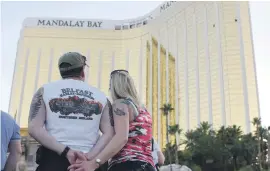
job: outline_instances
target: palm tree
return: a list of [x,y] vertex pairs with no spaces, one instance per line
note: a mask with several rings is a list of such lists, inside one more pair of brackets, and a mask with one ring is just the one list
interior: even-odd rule
[[207,170],[205,167],[210,164],[213,163],[216,158],[216,156],[221,156],[220,149],[223,149],[218,146],[216,139],[215,141],[215,135],[216,135],[215,131],[210,129],[212,127],[206,122],[204,122],[200,124],[200,125],[197,129],[186,132],[185,137],[186,135],[186,140],[185,142],[186,146],[185,150],[189,150],[192,155],[192,161],[197,165],[206,170]]
[[261,146],[261,160],[263,164],[263,169],[267,163],[266,164],[267,157],[266,159],[267,153],[267,143],[263,141],[268,139],[268,132],[267,128],[259,127],[260,144]]
[[257,148],[257,142],[256,137],[251,134],[253,133],[249,133],[249,134],[242,135],[241,140],[241,145],[242,155],[244,159],[245,160],[247,165],[252,165],[252,164],[254,160],[255,158],[256,160],[257,151],[256,146]]
[[268,139],[267,137],[268,145],[268,168],[270,168],[270,125],[268,128]]
[[221,126],[219,130],[217,132],[217,136],[221,141],[225,142],[226,140],[226,127],[225,126]]
[[180,163],[178,161],[178,148],[177,139],[176,141],[177,134],[179,135],[182,131],[182,129],[180,129],[178,124],[174,124],[176,125],[169,126],[169,134],[174,135],[175,137],[175,148],[176,146],[175,153],[175,162],[176,164]]
[[227,127],[228,131],[227,131],[229,135],[228,134],[229,140],[229,142],[228,142],[231,146],[230,150],[232,154],[234,166],[235,171],[236,170],[240,169],[238,167],[237,159],[239,155],[240,157],[241,148],[241,144],[240,142],[242,134],[241,128],[238,126],[234,125],[231,127]]
[[190,149],[193,150],[195,145],[196,141],[195,142],[196,138],[195,131],[193,130],[188,130],[185,134],[186,140],[184,142],[186,145],[186,149]]
[[211,131],[210,127],[211,129],[211,125],[207,122],[203,121],[205,122],[200,123],[198,130],[204,134],[209,134]]
[[23,136],[22,138],[21,145],[22,145],[24,149],[22,154],[23,154],[25,162],[26,160],[27,162],[29,151],[30,143],[30,139],[29,138],[31,137],[27,136]]
[[258,146],[258,161],[260,170],[262,170],[261,154],[261,145],[260,140],[259,129],[261,126],[261,119],[257,117],[256,117],[254,118],[253,119],[252,124],[257,127],[256,128],[255,135],[257,136]]
[[224,170],[227,170],[226,166],[228,165],[228,161],[230,157],[230,155],[228,154],[230,154],[229,150],[227,146],[228,137],[227,128],[225,126],[221,126],[219,130],[217,132],[217,136],[216,134],[217,142],[218,140],[222,149],[221,158],[221,160]]
[[162,108],[160,108],[163,112],[163,113],[166,117],[166,130],[167,128],[166,139],[167,143],[169,143],[169,133],[168,135],[169,129],[169,122],[168,117],[170,113],[170,112],[174,110],[175,109],[171,107],[173,106],[169,103],[168,104],[164,104]]
[[14,120],[17,121],[16,119],[17,117],[17,109],[14,116]]
[[[186,138],[185,142],[186,146],[184,151],[179,153],[179,159],[181,159],[181,162],[189,162],[190,165],[193,164],[200,166],[204,170],[211,170],[211,167],[221,171],[229,171],[238,170],[242,167],[248,166],[253,167],[258,167],[258,141],[268,139],[270,141],[270,132],[266,132],[268,134],[266,137],[265,131],[258,126],[258,130],[255,135],[251,133],[247,134],[243,134],[241,128],[238,126],[234,125],[227,127],[223,126],[215,132],[214,130],[210,129],[208,123],[202,123],[198,128],[194,130],[190,130],[185,133]],[[267,148],[266,142],[260,143],[261,148],[260,163],[262,167],[268,168],[263,164],[265,164],[266,156],[264,159],[263,157],[270,154],[269,149],[268,154],[266,150],[268,147],[270,149],[270,142]],[[189,158],[183,158],[185,153],[191,154]],[[259,135],[259,138],[256,137]]]
[[[166,117],[166,140],[168,149],[171,149],[168,147],[170,147],[169,140],[169,122],[168,117],[171,111],[175,109],[171,107],[173,106],[172,105],[168,103],[169,104],[164,104],[162,108],[160,108],[163,112],[163,113]],[[171,155],[170,151],[168,150],[168,153],[170,165],[171,166],[170,169],[172,171],[172,165],[171,167],[172,162]]]

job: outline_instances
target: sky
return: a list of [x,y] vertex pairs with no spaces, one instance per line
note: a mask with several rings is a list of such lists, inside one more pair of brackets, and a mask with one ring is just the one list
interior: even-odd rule
[[[92,1],[70,2],[47,2],[43,1],[39,2],[29,1],[28,2],[2,1],[1,4],[1,104],[1,110],[8,111],[9,100],[14,66],[15,62],[17,47],[17,43],[22,25],[23,20],[28,17],[48,17],[94,19],[98,18],[101,19],[124,19],[135,18],[143,15],[153,10],[162,2],[160,1],[120,1],[112,2],[114,1],[104,2],[101,1],[97,2]],[[260,106],[260,110],[263,126],[270,126],[270,110],[269,106],[270,86],[270,24],[269,20],[270,16],[270,2],[251,1],[250,5],[252,26],[255,55],[257,73],[259,96]]]

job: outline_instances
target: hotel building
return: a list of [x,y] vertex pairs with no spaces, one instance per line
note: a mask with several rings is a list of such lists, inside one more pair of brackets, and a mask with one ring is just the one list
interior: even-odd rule
[[124,20],[50,18],[28,18],[24,20],[18,44],[17,55],[9,107],[9,113],[13,115],[22,128],[22,134],[26,136],[29,110],[32,97],[39,87],[46,83],[60,79],[57,63],[60,56],[65,52],[74,51],[80,52],[86,56],[89,67],[86,72],[86,82],[101,89],[108,94],[110,72],[115,69],[127,69],[134,80],[141,99],[153,116],[153,135],[163,148],[166,143],[166,120],[160,108],[166,103],[171,103],[174,109],[169,116],[170,125],[178,124],[184,132],[198,126],[200,122],[206,121],[212,124],[214,128],[236,124],[242,127],[245,133],[253,131],[251,120],[259,115],[259,106],[253,45],[250,19],[249,2],[185,2],[168,1],[163,3],[153,11],[141,17]]

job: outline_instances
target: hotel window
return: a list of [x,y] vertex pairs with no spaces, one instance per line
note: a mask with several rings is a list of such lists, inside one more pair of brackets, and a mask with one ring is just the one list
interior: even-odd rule
[[136,25],[135,24],[131,24],[130,27],[130,29],[132,29],[136,27]]
[[143,25],[145,25],[149,22],[146,20],[144,22],[143,20]]
[[137,27],[139,27],[143,24],[141,22],[139,23],[137,23]]
[[129,29],[129,24],[125,24],[122,26],[123,30]]
[[115,30],[121,30],[121,25],[116,25],[115,28]]

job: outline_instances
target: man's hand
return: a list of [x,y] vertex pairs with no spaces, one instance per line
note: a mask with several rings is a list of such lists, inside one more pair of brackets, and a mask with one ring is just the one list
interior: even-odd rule
[[66,156],[70,164],[75,164],[75,162],[84,161],[88,160],[87,159],[87,157],[83,154],[85,153],[73,150],[70,149],[67,154]]
[[93,161],[84,161],[80,163],[72,164],[72,165],[68,167],[68,170],[83,171],[95,171],[99,166],[96,162],[92,160]]
[[[84,161],[85,161],[89,160],[87,159],[87,155],[82,152],[72,150],[68,150],[70,151],[67,153],[67,158],[69,161],[69,162],[71,165],[76,163],[80,163]],[[70,171],[75,171],[75,169],[71,168]]]

